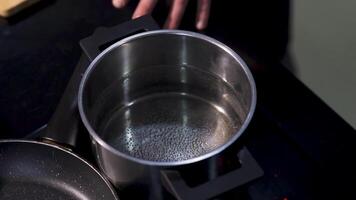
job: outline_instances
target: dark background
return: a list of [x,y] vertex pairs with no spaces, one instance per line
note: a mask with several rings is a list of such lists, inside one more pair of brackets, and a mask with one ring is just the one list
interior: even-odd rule
[[[356,180],[355,164],[356,140],[355,130],[344,121],[280,64],[280,60],[284,56],[288,41],[289,1],[278,0],[274,1],[258,1],[240,0],[234,5],[225,1],[213,1],[211,17],[208,28],[204,33],[225,43],[243,56],[253,71],[257,86],[258,95],[257,110],[247,132],[242,139],[266,174],[247,188],[245,199],[356,199],[353,184]],[[82,52],[78,44],[79,40],[90,35],[98,26],[111,26],[130,20],[131,9],[117,10],[113,8],[109,0],[50,0],[44,1],[12,18],[5,24],[0,27],[0,138],[22,138],[46,123],[54,111],[73,70],[77,63]],[[190,5],[182,25],[183,29],[194,30],[195,6]],[[162,24],[166,15],[166,4],[162,1],[152,15]],[[134,8],[134,2],[129,5]]]
[[[113,8],[109,0],[78,0],[74,1],[66,0],[48,0],[41,2],[8,20],[8,24],[0,26],[0,67],[0,83],[1,87],[0,100],[0,126],[3,131],[2,135],[21,136],[44,124],[54,110],[57,103],[73,69],[79,58],[81,50],[78,44],[79,40],[90,35],[98,26],[112,26],[130,19],[131,11],[137,3],[132,0],[128,8],[119,11]],[[213,1],[211,8],[211,15],[208,28],[204,33],[209,35],[229,45],[241,54],[251,57],[255,61],[272,63],[277,62],[283,57],[286,48],[288,35],[288,24],[289,2],[282,0],[273,1],[273,3],[262,1],[258,2],[241,0],[237,5],[223,1]],[[190,1],[183,19],[181,29],[194,30],[196,1]],[[160,1],[152,15],[162,25],[167,15],[168,7],[165,1]]]

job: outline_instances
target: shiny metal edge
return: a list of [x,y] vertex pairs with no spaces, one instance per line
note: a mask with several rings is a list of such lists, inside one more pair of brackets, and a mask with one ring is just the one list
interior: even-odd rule
[[84,163],[92,169],[106,184],[109,188],[113,195],[116,200],[119,200],[119,198],[115,190],[107,178],[102,174],[94,167],[88,162],[79,156],[72,152],[52,144],[44,143],[44,142],[28,140],[16,139],[2,139],[4,140],[0,140],[0,145],[4,143],[26,143],[42,145],[48,146],[64,152],[78,159]]
[[[208,36],[198,33],[189,31],[175,30],[158,30],[154,31],[149,31],[141,33],[136,34],[123,39],[113,44],[107,48],[96,57],[91,63],[84,74],[80,84],[78,98],[78,105],[81,118],[84,124],[92,138],[103,147],[117,155],[125,158],[134,162],[146,165],[167,167],[172,166],[176,166],[194,163],[208,158],[213,156],[221,152],[237,140],[247,127],[251,120],[255,111],[257,99],[257,94],[255,82],[251,72],[246,64],[238,54],[229,47],[222,43]],[[98,62],[109,52],[117,47],[122,45],[130,41],[141,38],[147,37],[160,34],[170,34],[187,36],[202,39],[211,43],[217,46],[222,49],[227,53],[231,55],[242,67],[247,76],[247,77],[251,84],[251,88],[252,100],[250,109],[245,121],[241,127],[235,135],[223,145],[208,153],[197,157],[181,161],[166,162],[162,162],[152,161],[141,159],[125,154],[119,151],[112,147],[103,140],[98,136],[89,123],[86,117],[82,103],[82,99],[84,87],[88,78]]]

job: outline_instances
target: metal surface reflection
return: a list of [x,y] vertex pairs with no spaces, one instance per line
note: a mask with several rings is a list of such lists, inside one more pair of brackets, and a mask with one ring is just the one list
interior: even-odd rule
[[215,40],[200,34],[176,30],[172,31],[162,30],[138,34],[124,39],[108,48],[94,60],[84,76],[79,93],[79,108],[82,119],[92,138],[97,141],[94,145],[101,168],[116,186],[127,185],[146,182],[152,174],[151,169],[159,170],[166,168],[187,165],[212,157],[225,149],[230,145],[243,133],[249,122],[254,111],[256,100],[256,93],[253,79],[247,67],[240,57],[227,47]]

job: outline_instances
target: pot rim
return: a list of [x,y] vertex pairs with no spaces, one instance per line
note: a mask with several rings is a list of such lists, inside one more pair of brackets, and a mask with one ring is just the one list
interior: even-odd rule
[[[101,146],[117,156],[122,157],[133,162],[151,166],[160,166],[164,167],[185,165],[197,162],[213,156],[221,152],[237,140],[245,130],[250,122],[255,111],[257,95],[255,82],[249,68],[239,55],[226,45],[210,37],[199,33],[180,30],[157,30],[155,31],[149,31],[133,35],[125,38],[113,44],[100,53],[90,64],[88,68],[84,74],[80,84],[78,98],[78,103],[79,111],[83,124],[87,129],[92,139]],[[231,56],[235,61],[239,63],[245,73],[250,84],[251,94],[252,95],[251,104],[248,114],[240,129],[225,143],[212,151],[194,158],[178,161],[154,161],[146,160],[131,156],[119,151],[111,146],[101,138],[91,126],[85,114],[83,103],[83,95],[85,86],[88,79],[99,62],[111,51],[120,46],[137,39],[160,34],[168,34],[192,37],[206,41],[223,50]]]

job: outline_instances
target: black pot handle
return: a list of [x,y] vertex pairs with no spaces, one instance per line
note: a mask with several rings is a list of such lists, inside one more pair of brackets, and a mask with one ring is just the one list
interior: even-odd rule
[[198,200],[209,199],[237,187],[247,183],[263,175],[263,171],[254,159],[246,148],[243,148],[238,155],[239,160],[241,164],[241,167],[224,175],[218,177],[212,180],[197,186],[193,188],[188,186],[183,179],[180,174],[176,171],[171,171],[165,170],[161,171],[162,181],[167,190],[179,200]]
[[159,29],[158,25],[151,16],[147,15],[142,17],[126,22],[116,26],[107,28],[105,27],[101,27],[95,30],[95,32],[91,36],[81,40],[80,44],[83,50],[88,57],[91,61],[103,50],[107,47],[116,42],[128,36],[133,35],[140,32],[155,30]]
[[140,31],[154,30],[159,28],[151,16],[143,16],[145,17],[138,18],[110,28],[98,28],[93,34],[93,35],[80,41],[80,44],[85,54],[82,55],[63,94],[57,107],[47,126],[46,130],[41,134],[41,138],[48,140],[61,145],[71,147],[76,146],[78,136],[79,132],[80,118],[77,103],[77,96],[82,76],[88,67],[90,63],[99,53],[101,47],[117,41],[129,35],[135,34]]

